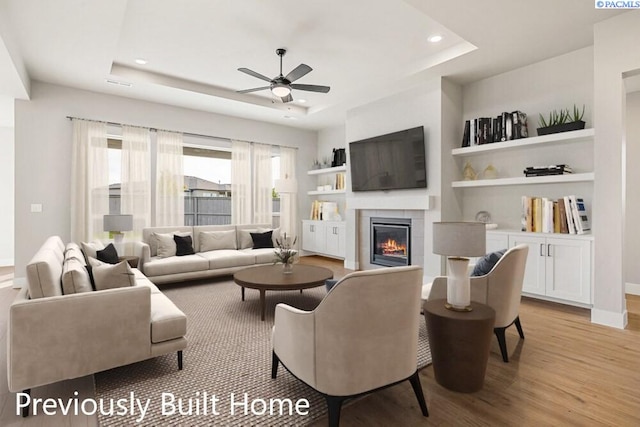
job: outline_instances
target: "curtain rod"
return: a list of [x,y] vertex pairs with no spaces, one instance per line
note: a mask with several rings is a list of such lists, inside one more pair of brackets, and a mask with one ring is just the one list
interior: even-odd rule
[[[143,126],[125,124],[121,123],[99,120],[88,119],[71,116],[66,116],[67,119],[72,120],[74,119],[79,120],[92,121],[102,123],[109,125],[122,126],[130,126],[144,128],[154,132],[160,131],[175,132],[181,133],[184,135],[220,140],[230,142],[232,142],[234,139],[209,135],[187,132],[180,132],[172,130],[162,129]],[[235,139],[235,140],[250,143],[253,145],[254,141],[247,141]],[[291,148],[298,149],[298,147],[294,147],[282,145],[276,145]]]

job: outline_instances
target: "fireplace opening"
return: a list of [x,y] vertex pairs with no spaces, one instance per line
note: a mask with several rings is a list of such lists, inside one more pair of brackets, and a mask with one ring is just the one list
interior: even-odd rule
[[371,218],[370,223],[371,227],[370,236],[371,245],[370,252],[370,260],[371,264],[386,266],[402,266],[411,265],[411,242],[410,238],[411,234],[411,219],[399,218]]

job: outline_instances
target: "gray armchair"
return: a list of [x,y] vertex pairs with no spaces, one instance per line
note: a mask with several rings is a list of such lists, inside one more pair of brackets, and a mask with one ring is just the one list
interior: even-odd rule
[[335,285],[314,311],[302,311],[281,303],[276,306],[273,334],[272,378],[276,378],[279,362],[300,380],[324,395],[327,402],[330,426],[338,426],[341,407],[344,400],[371,392],[409,380],[411,384],[424,416],[429,416],[417,370],[417,355],[420,297],[422,281],[422,268],[415,266],[408,266],[357,272],[347,275]]
[[[494,332],[498,340],[502,356],[504,362],[508,362],[508,355],[506,345],[505,330],[514,323],[522,340],[524,336],[519,317],[519,309],[528,249],[528,245],[518,245],[508,250],[500,259],[489,273],[483,276],[471,277],[470,282],[471,300],[485,304],[493,308],[496,313]],[[447,293],[447,277],[437,277],[432,284],[428,299],[446,299]]]

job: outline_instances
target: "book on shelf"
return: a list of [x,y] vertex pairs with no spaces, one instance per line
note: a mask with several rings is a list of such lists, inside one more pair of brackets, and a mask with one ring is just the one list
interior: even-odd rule
[[582,198],[578,198],[574,195],[569,196],[572,209],[572,216],[573,216],[576,229],[576,234],[584,234],[588,231],[590,231],[590,223],[586,211],[585,203]]
[[560,232],[562,234],[568,234],[569,232],[567,223],[567,219],[565,207],[564,200],[565,199],[562,198],[558,199],[558,208]]
[[584,234],[591,229],[584,199],[571,195],[554,200],[549,198],[530,196],[522,196],[523,225],[522,230],[529,232],[549,233],[572,234]]
[[528,137],[527,120],[526,114],[518,110],[510,112],[504,112],[496,117],[482,117],[466,120],[464,126],[462,143],[461,146],[466,147],[496,142],[506,141],[524,138]]
[[470,120],[466,120],[465,122],[463,134],[463,138],[461,147],[469,147],[470,145]]
[[558,165],[542,166],[538,166],[526,167],[523,171],[525,177],[538,176],[561,175],[574,173],[571,167],[564,164]]

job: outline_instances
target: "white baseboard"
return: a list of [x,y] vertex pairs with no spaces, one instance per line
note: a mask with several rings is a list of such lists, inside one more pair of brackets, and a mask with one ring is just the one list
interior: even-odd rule
[[625,293],[640,296],[640,284],[632,283],[626,283],[625,288]]
[[21,289],[22,287],[27,285],[27,282],[26,277],[18,277],[13,279],[13,288],[16,289]]
[[13,266],[14,264],[14,259],[12,258],[3,258],[5,259],[0,259],[0,267],[4,267]]
[[615,327],[613,328],[623,329],[627,326],[628,320],[628,314],[626,309],[621,313],[614,312],[592,308],[591,313],[591,322],[594,323],[606,326]]

